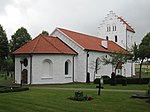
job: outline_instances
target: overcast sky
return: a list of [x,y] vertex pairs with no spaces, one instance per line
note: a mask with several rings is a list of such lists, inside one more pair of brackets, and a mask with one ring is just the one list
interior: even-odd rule
[[120,16],[124,19],[135,29],[136,33],[135,38],[134,40],[138,43],[140,42],[142,38],[146,35],[146,33],[150,32],[150,0],[0,0],[0,23],[3,27],[7,34],[8,39],[12,38],[11,37],[18,28],[22,27],[22,26],[26,28],[33,38],[34,38],[40,33],[44,30],[48,31],[50,34],[56,27],[60,27],[91,35],[99,36],[98,35],[98,28],[99,26],[110,11],[112,11],[117,14],[116,15]]

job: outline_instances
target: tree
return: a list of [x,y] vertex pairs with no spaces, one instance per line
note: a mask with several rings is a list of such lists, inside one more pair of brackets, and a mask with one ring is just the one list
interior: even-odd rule
[[49,36],[49,33],[48,32],[43,30],[41,34],[48,36]]
[[133,62],[138,60],[139,54],[139,47],[135,42],[130,51],[130,52],[132,55],[132,60]]
[[12,53],[14,51],[26,43],[30,40],[31,40],[31,36],[30,35],[24,27],[22,27],[18,29],[14,34],[15,35],[12,35],[10,42],[10,47]]
[[127,51],[126,53],[124,52],[120,52],[122,51],[119,52],[115,53],[117,52],[111,53],[110,52],[109,57],[107,56],[108,57],[104,56],[102,57],[102,61],[104,64],[105,65],[111,64],[114,68],[114,72],[116,75],[116,70],[118,67],[118,66],[123,64],[127,62],[127,61],[130,57],[130,54],[127,54]]
[[100,62],[101,64],[101,62],[100,58],[97,58],[96,61],[92,61],[90,64],[89,68],[94,70],[94,74],[93,79],[95,79],[95,74],[97,74],[98,70],[101,69]]
[[139,73],[140,84],[141,82],[141,70],[144,59],[147,59],[145,58],[149,59],[150,57],[150,32],[146,34],[147,35],[143,37],[145,38],[143,38],[141,44],[140,42],[138,53],[138,58],[141,60]]
[[6,66],[3,66],[8,56],[9,52],[8,42],[5,30],[3,30],[3,28],[0,24],[0,62],[1,62],[0,66],[0,70]]

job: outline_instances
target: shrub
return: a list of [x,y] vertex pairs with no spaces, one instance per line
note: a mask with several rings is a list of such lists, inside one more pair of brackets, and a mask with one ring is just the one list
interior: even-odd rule
[[110,77],[106,75],[102,76],[103,79],[109,79]]
[[[137,78],[127,78],[127,84],[139,84],[140,81],[139,80],[141,79]],[[148,84],[150,80],[150,78],[142,78],[141,80],[141,84]]]
[[29,88],[25,87],[27,88],[17,87],[13,87],[1,86],[0,89],[0,93],[5,93],[12,92],[16,92],[29,90]]
[[116,78],[126,78],[124,76],[120,75],[116,75]]
[[86,95],[85,97],[83,94],[83,92],[79,91],[77,93],[76,91],[74,97],[69,97],[70,100],[81,101],[88,101],[94,99],[91,97]]

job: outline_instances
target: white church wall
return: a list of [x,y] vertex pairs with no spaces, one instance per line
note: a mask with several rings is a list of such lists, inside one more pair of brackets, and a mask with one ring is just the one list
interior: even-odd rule
[[133,37],[134,37],[134,33],[133,33],[129,31],[127,31],[127,46],[129,51],[131,49],[133,44],[134,44]]
[[86,82],[86,72],[87,74],[86,70],[86,66],[87,68],[86,64],[87,52],[81,52],[83,53],[79,53],[75,58],[75,82]]
[[[73,82],[73,60],[72,55],[60,55],[54,54],[48,55],[44,54],[46,55],[39,54],[41,55],[33,55],[32,60],[32,84],[49,84],[64,83],[68,83]],[[46,60],[50,60],[52,65],[52,74],[49,75],[45,73],[46,71],[44,70],[46,70],[43,65],[43,61]],[[69,60],[70,62],[71,63],[69,68],[71,69],[68,75],[65,75],[65,62]]]
[[51,35],[59,38],[60,39],[79,54],[76,56],[75,57],[75,76],[74,81],[77,82],[86,82],[86,60],[87,54],[85,50],[84,52],[84,48],[83,48],[77,43],[65,35],[61,32],[56,29]]
[[108,54],[103,52],[90,51],[89,54],[89,65],[88,63],[89,67],[88,66],[89,70],[90,76],[91,81],[94,81],[94,79],[100,77],[104,75],[106,75],[110,77],[111,77],[111,75],[113,68],[112,70],[112,65],[103,65],[103,62],[100,62],[100,67],[99,65],[100,69],[97,71],[97,75],[96,73],[94,78],[94,71],[96,71],[92,68],[90,67],[93,67],[92,63],[97,61],[96,60],[98,57],[101,61],[101,59],[103,56],[107,56],[108,58]]

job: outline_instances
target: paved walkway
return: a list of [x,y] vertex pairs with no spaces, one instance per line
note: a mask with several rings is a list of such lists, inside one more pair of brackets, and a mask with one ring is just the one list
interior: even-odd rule
[[[57,90],[74,90],[79,91],[84,90],[87,91],[85,90],[90,91],[98,91],[98,89],[90,88],[60,88],[46,87],[31,87],[29,88],[43,89]],[[126,90],[112,89],[101,89],[101,91],[105,91],[116,92],[147,92],[144,90]]]

